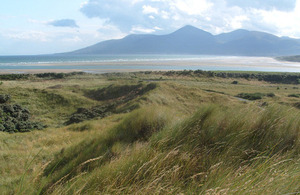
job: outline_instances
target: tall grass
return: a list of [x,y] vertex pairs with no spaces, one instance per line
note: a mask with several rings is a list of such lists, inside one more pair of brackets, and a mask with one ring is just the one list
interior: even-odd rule
[[120,124],[106,132],[103,132],[100,136],[90,140],[84,141],[79,144],[64,151],[57,155],[55,160],[51,162],[45,170],[45,175],[51,177],[51,181],[46,188],[52,188],[51,186],[56,185],[77,175],[84,171],[89,171],[108,162],[112,159],[117,157],[118,154],[113,149],[119,146],[116,145],[129,144],[138,141],[147,141],[150,136],[164,127],[167,121],[167,118],[161,114],[159,109],[145,108],[130,113]]
[[54,170],[46,187],[45,192],[68,194],[78,193],[83,194],[89,193],[144,194],[163,194],[186,193],[197,194],[201,193],[216,194],[228,193],[245,194],[255,194],[294,193],[300,190],[297,182],[291,182],[286,179],[291,178],[295,181],[299,181],[300,177],[299,162],[299,153],[300,149],[299,138],[300,126],[299,111],[278,106],[268,107],[265,110],[258,108],[244,110],[237,107],[230,108],[216,105],[207,105],[201,107],[199,111],[183,122],[172,126],[165,126],[165,117],[154,109],[140,110],[132,113],[114,128],[108,131],[100,137],[73,147],[58,156],[45,171],[46,175],[50,175],[50,170]]
[[[111,81],[112,75],[95,75],[83,76],[78,79],[69,79],[45,81],[41,79],[35,82],[25,81],[5,81],[1,87],[2,93],[11,94],[16,102],[28,107],[36,117],[50,125],[49,129],[22,134],[7,134],[1,133],[0,156],[1,163],[0,190],[3,194],[160,194],[296,194],[300,191],[299,142],[300,113],[293,105],[297,108],[297,99],[288,97],[288,95],[297,93],[296,86],[276,84],[238,79],[239,85],[231,85],[231,79],[168,76],[163,73],[151,74],[138,73],[138,78],[132,79],[130,73],[122,75],[116,74]],[[142,109],[126,114],[114,114],[104,119],[90,121],[55,129],[51,128],[65,121],[66,117],[80,107],[92,107],[100,103],[84,96],[85,90],[109,89],[108,85],[138,85],[139,80],[149,81],[158,80],[162,74],[167,81],[161,81],[157,88],[139,98],[134,99],[124,106],[126,111],[130,105],[138,104]],[[243,102],[232,96],[242,93],[276,93],[276,97],[253,101]],[[38,154],[30,167],[25,165],[34,158],[34,154]],[[162,111],[161,107],[169,109]],[[58,89],[55,85],[61,85]]]

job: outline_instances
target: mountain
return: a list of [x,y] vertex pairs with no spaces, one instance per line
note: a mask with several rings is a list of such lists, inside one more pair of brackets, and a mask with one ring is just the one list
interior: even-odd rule
[[275,58],[278,60],[284,61],[295,62],[300,62],[300,55],[295,55],[297,56],[282,56]]
[[122,39],[104,41],[88,47],[64,54],[74,54],[78,55],[91,54],[195,54],[218,55],[232,55],[255,56],[268,56],[291,55],[295,55],[300,54],[300,40],[284,37],[278,37],[274,35],[257,31],[250,31],[242,29],[236,30],[228,33],[224,33],[217,35],[213,35],[210,33],[189,25],[188,25],[170,34],[164,35],[138,34],[129,35]]

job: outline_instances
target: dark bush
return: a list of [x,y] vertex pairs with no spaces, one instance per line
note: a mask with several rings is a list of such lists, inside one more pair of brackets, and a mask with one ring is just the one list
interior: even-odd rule
[[3,74],[5,75],[0,75],[0,80],[15,80],[28,79],[30,75],[28,74]]
[[2,94],[0,94],[0,102],[1,104],[6,103],[10,100],[10,95]]
[[262,99],[264,95],[265,94],[259,93],[241,93],[236,96],[243,99],[251,100],[255,100]]
[[14,109],[13,105],[5,104],[6,105],[1,105],[1,107],[3,111],[3,112],[7,113],[12,114],[14,113]]
[[266,96],[269,97],[275,97],[275,94],[273,93],[267,93]]
[[300,98],[300,94],[292,94],[288,95],[288,97],[291,97]]
[[233,81],[232,84],[238,84],[238,81]]
[[16,128],[15,124],[11,121],[6,121],[4,124],[5,130],[9,132],[17,130],[16,129]]
[[82,75],[87,73],[81,72],[72,72],[70,73],[43,73],[35,74],[35,76],[39,78],[54,79],[61,79],[72,76],[77,75]]
[[65,124],[67,125],[75,123],[78,123],[98,117],[103,118],[115,112],[115,107],[116,109],[117,104],[109,104],[101,106],[97,106],[90,108],[78,108],[76,112],[71,115],[69,119]]
[[265,96],[270,97],[275,97],[275,94],[273,93],[266,93],[268,94],[260,93],[241,93],[236,96],[237,97],[244,99],[251,100],[256,100],[261,99]]
[[[35,122],[30,121],[30,115],[29,111],[25,108],[18,104],[0,104],[0,131],[13,132],[27,132],[34,129],[40,129],[38,130],[45,128],[43,124]],[[4,96],[9,97],[9,94]]]

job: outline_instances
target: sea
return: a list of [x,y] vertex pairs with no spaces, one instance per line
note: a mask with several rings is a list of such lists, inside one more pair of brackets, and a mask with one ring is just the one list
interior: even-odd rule
[[33,55],[29,56],[0,56],[0,73],[27,73],[33,70],[38,70],[50,72],[55,70],[58,71],[62,70],[66,71],[71,70],[95,73],[115,72],[126,71],[141,71],[156,70],[160,71],[177,70],[194,70],[217,71],[254,71],[277,72],[300,72],[300,63],[283,62],[270,57],[254,57],[232,56],[191,55]]

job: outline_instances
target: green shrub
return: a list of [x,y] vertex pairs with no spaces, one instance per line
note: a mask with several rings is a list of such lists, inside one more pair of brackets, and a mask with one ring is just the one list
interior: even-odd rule
[[[38,129],[40,130],[44,128],[46,127],[42,124],[37,122],[30,121],[30,114],[28,110],[28,109],[22,107],[21,105],[17,104],[0,104],[0,131],[11,132],[26,132],[30,131],[34,129]],[[7,97],[11,97],[8,95],[4,95],[1,97],[6,97],[3,99],[10,99]]]
[[13,133],[16,129],[16,128],[15,124],[11,121],[7,121],[4,123],[5,131],[9,132],[13,131]]
[[268,94],[260,93],[241,93],[236,96],[237,97],[244,99],[251,100],[256,100],[261,99],[265,96],[270,97],[275,97],[275,94],[273,93],[266,93]]
[[275,97],[275,94],[273,93],[267,93],[266,96],[269,97]]
[[102,106],[97,106],[90,108],[78,108],[76,112],[71,115],[68,121],[65,122],[66,125],[69,125],[74,123],[78,123],[98,117],[103,118],[115,112],[115,109],[118,104],[112,103],[110,104],[106,104]]
[[291,97],[300,98],[300,94],[292,94],[288,95],[288,97]]
[[5,129],[6,128],[2,125],[4,124],[0,124],[0,131],[4,131]]
[[264,95],[265,94],[259,93],[241,93],[236,96],[243,99],[251,100],[255,100],[262,99]]
[[0,94],[0,104],[2,104],[8,102],[10,99],[10,95],[2,94]]

